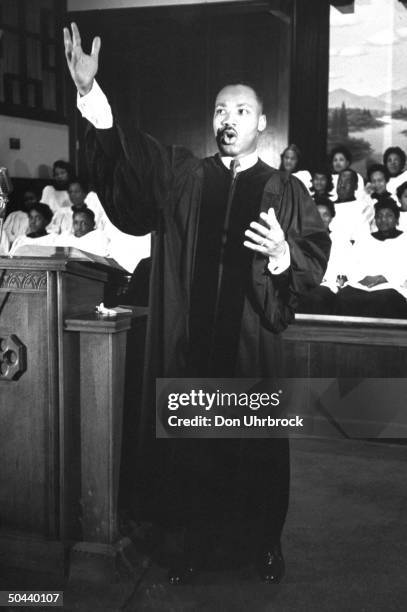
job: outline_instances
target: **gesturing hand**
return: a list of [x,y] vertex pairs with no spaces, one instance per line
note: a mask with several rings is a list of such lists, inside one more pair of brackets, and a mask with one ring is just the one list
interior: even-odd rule
[[64,38],[65,54],[70,72],[73,80],[80,94],[85,95],[91,90],[94,78],[98,69],[98,59],[101,43],[100,37],[95,37],[92,43],[92,47],[90,55],[84,53],[81,46],[80,34],[76,24],[72,22],[72,39],[70,33],[69,28],[64,28]]
[[269,257],[278,257],[284,253],[286,246],[284,233],[275,215],[274,209],[270,208],[267,213],[263,212],[259,215],[266,225],[266,226],[257,222],[250,223],[250,229],[246,230],[244,235],[251,240],[245,240],[243,244],[248,248]]

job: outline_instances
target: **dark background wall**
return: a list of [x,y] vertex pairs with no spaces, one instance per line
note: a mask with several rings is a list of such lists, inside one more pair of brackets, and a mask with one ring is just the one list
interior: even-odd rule
[[[216,149],[212,133],[212,114],[214,98],[220,87],[229,82],[243,80],[252,82],[263,91],[269,124],[261,146],[262,156],[270,163],[277,164],[280,152],[287,143],[289,126],[289,86],[291,42],[291,23],[289,17],[279,18],[270,12],[268,2],[245,2],[236,4],[81,12],[69,14],[69,19],[77,22],[81,31],[84,48],[89,50],[93,36],[99,34],[102,40],[99,81],[108,94],[109,100],[123,112],[128,114],[145,130],[166,143],[182,144],[200,156],[212,154]],[[79,141],[78,162],[80,168],[85,167],[81,148],[83,122],[76,113],[73,127],[75,139]]]
[[328,98],[329,62],[329,26],[330,4],[329,0],[295,0],[293,8],[292,21],[293,26],[289,124],[289,140],[299,146],[309,169],[326,160],[327,118]]

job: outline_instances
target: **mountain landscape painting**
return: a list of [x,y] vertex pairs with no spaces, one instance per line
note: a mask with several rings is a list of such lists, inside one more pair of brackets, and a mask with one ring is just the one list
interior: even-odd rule
[[383,152],[388,146],[397,145],[407,151],[407,8],[397,0],[355,0],[354,13],[344,14],[332,7],[331,12],[330,71],[327,150],[338,144],[346,145],[352,152],[355,169],[364,172],[369,163],[382,161]]

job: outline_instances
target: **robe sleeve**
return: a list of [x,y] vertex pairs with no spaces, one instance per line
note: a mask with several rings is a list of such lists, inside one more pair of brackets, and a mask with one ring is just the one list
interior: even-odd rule
[[287,178],[277,171],[268,182],[263,195],[262,210],[267,212],[270,207],[275,208],[276,216],[284,232],[290,251],[291,263],[288,269],[279,275],[272,275],[267,268],[267,262],[263,256],[256,255],[253,262],[252,277],[255,306],[262,318],[263,325],[274,332],[281,332],[294,318],[299,296],[307,292],[321,283],[327,266],[331,242],[328,234],[323,225],[316,205],[301,182],[294,177]]
[[92,184],[109,218],[115,226],[125,233],[136,235],[143,235],[156,229],[160,209],[164,207],[170,196],[173,172],[171,149],[167,148],[152,137],[139,131],[133,122],[121,123],[115,122],[111,129],[97,129],[89,123],[86,133],[86,150]]

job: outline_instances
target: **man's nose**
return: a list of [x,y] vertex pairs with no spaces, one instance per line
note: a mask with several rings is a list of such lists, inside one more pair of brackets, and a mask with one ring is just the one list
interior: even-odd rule
[[233,126],[235,123],[235,116],[233,113],[229,112],[225,114],[222,120],[222,124],[225,126]]

